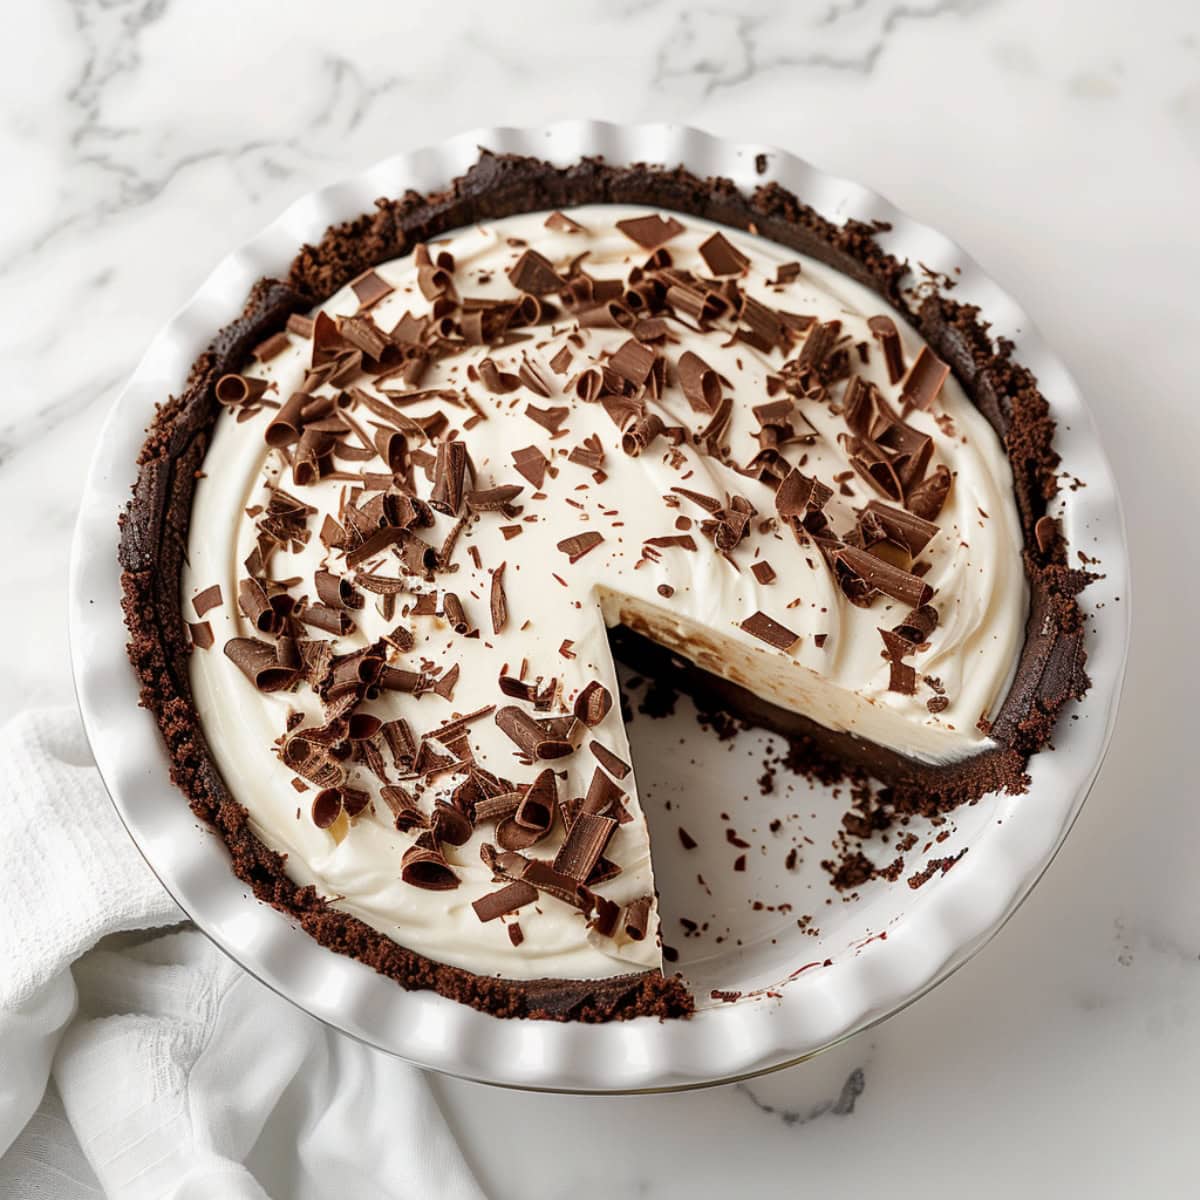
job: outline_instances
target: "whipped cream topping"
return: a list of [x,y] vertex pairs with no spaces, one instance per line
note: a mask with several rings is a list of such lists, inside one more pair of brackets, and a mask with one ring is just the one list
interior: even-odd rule
[[[418,734],[484,705],[512,703],[497,688],[500,674],[558,679],[566,709],[591,680],[618,691],[605,628],[623,621],[786,709],[926,762],[951,762],[989,745],[979,723],[1003,701],[1022,644],[1027,598],[1009,464],[991,427],[950,377],[929,411],[914,410],[904,419],[934,442],[930,470],[943,463],[954,477],[935,535],[920,556],[940,621],[912,662],[921,682],[912,696],[892,690],[878,630],[900,622],[909,607],[880,594],[868,608],[851,605],[820,554],[784,526],[762,527],[776,513],[773,490],[684,441],[675,448],[661,437],[637,458],[623,452],[620,432],[601,404],[582,402],[570,385],[580,370],[605,360],[629,338],[625,329],[580,326],[565,312],[513,346],[481,346],[433,363],[418,386],[467,392],[472,407],[457,407],[435,396],[404,404],[415,419],[441,410],[468,446],[478,488],[520,483],[519,516],[488,513],[465,523],[453,550],[453,573],[413,582],[413,592],[455,592],[477,637],[461,637],[441,616],[404,616],[414,597],[406,594],[390,617],[369,593],[351,635],[335,639],[337,653],[363,648],[404,620],[417,643],[396,665],[461,671],[451,699],[386,692],[361,707],[385,720],[404,716]],[[235,602],[256,537],[254,516],[277,484],[314,508],[307,545],[273,555],[269,574],[312,596],[314,571],[354,575],[316,536],[325,515],[337,516],[347,483],[335,478],[296,488],[286,463],[263,439],[273,408],[244,420],[221,413],[195,494],[182,588],[186,617],[196,594],[219,583],[225,602],[207,613],[216,644],[191,656],[192,692],[212,754],[260,839],[286,855],[288,874],[396,941],[441,962],[508,978],[599,978],[660,965],[655,916],[644,940],[590,932],[580,911],[545,894],[510,917],[481,923],[470,903],[498,889],[479,852],[496,834],[490,822],[444,854],[462,882],[451,891],[426,891],[401,881],[400,861],[416,834],[398,832],[372,774],[353,766],[351,782],[376,798],[338,839],[310,817],[313,789],[299,794],[276,749],[292,712],[319,726],[322,707],[309,688],[264,694],[220,650],[230,638],[258,636]],[[650,211],[629,206],[588,206],[569,211],[580,231],[547,228],[545,213],[512,217],[441,238],[430,251],[450,251],[459,295],[513,299],[507,272],[530,245],[561,268],[586,251],[585,269],[597,279],[622,278],[648,255],[615,225]],[[853,370],[896,406],[898,396],[866,321],[888,310],[879,298],[839,273],[762,239],[726,229],[728,240],[750,261],[739,282],[746,294],[775,308],[840,322],[850,346],[867,345],[867,362],[854,355]],[[669,318],[672,361],[691,349],[724,378],[735,401],[726,439],[734,463],[746,464],[758,447],[753,407],[769,399],[768,381],[787,356],[729,339],[730,322],[704,333]],[[828,402],[796,402],[816,436],[781,448],[785,458],[835,489],[824,511],[840,531],[877,495],[849,466],[844,419]],[[647,832],[632,774],[620,781],[632,820],[619,826],[604,853],[621,871],[594,891],[621,905],[654,892]],[[698,528],[708,514],[685,498],[672,508],[663,499],[679,486],[710,497],[743,496],[757,509],[750,536],[724,558]],[[574,754],[554,762],[561,798],[584,796],[598,761],[586,748],[591,736],[629,762],[619,707],[615,705]],[[410,257],[375,268],[394,290],[370,310],[376,325],[387,331],[405,314],[430,312]],[[489,716],[469,726],[475,759],[489,771],[523,785],[537,775]],[[274,384],[267,397],[282,401],[299,389],[312,355],[309,341],[293,335],[286,350],[244,372]],[[477,379],[483,358],[514,374],[526,359],[553,393],[548,399],[525,388],[494,394]],[[668,247],[675,267],[708,274],[699,246],[719,227],[690,216]],[[648,403],[665,424],[695,432],[704,425],[671,374],[661,398]],[[740,627],[760,611],[798,635],[796,645],[780,651]],[[536,445],[552,465],[539,491],[516,471],[512,451]],[[509,618],[501,634],[493,634],[488,602],[492,570],[503,563]],[[604,447],[603,482],[566,455],[590,436]],[[557,436],[525,413],[529,404],[569,408]],[[644,554],[647,539],[677,536],[687,517],[696,550],[667,545]],[[558,543],[591,532],[604,539],[573,563]],[[360,299],[347,287],[321,307],[333,316],[357,313]],[[909,365],[922,347],[920,337],[892,312]],[[562,841],[561,823],[528,855],[550,859]],[[439,546],[455,521],[439,514],[424,539]],[[419,799],[426,810],[454,781],[432,779]],[[802,271],[787,284],[775,284],[778,264],[799,261]],[[383,471],[378,461],[337,465],[343,470]],[[549,365],[566,346],[572,361],[560,374]],[[399,564],[385,551],[378,570],[399,575]],[[524,938],[516,946],[506,927],[516,920]],[[417,470],[418,493],[428,497],[428,480]]]

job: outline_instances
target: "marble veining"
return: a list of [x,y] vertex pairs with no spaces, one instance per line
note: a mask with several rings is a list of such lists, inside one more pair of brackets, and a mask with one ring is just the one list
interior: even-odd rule
[[[6,185],[0,220],[0,359],[7,367],[0,430],[0,545],[15,581],[0,592],[0,611],[9,630],[0,713],[71,698],[62,582],[82,474],[103,414],[154,332],[224,254],[301,194],[388,155],[468,128],[579,116],[686,121],[719,134],[778,144],[872,187],[960,242],[1021,302],[1078,376],[1123,486],[1139,593],[1124,713],[1105,769],[1068,844],[1031,899],[988,948],[947,983],[884,1025],[801,1066],[756,1080],[687,1095],[606,1099],[516,1095],[440,1078],[435,1091],[489,1194],[499,1197],[693,1197],[828,1190],[852,1177],[859,1192],[1179,1196],[1194,1193],[1194,1081],[1200,1070],[1200,874],[1194,869],[1200,817],[1182,748],[1195,744],[1192,640],[1180,624],[1200,583],[1200,560],[1186,540],[1197,513],[1195,349],[1200,340],[1194,208],[1200,191],[1200,9],[1190,0],[1145,0],[1137,5],[1060,0],[754,0],[739,3],[535,1],[519,6],[368,0],[340,11],[313,0],[255,7],[232,0],[45,0],[6,12],[7,67],[0,79],[0,143]],[[512,1148],[535,1130],[547,1165],[535,1180],[512,1168]]]

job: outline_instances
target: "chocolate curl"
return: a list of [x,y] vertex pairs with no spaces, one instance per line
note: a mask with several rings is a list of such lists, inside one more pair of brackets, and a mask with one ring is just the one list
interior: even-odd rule
[[701,358],[689,350],[680,357],[677,366],[677,371],[681,388],[692,409],[697,412],[710,413],[716,409],[721,399],[721,387],[717,373]]
[[268,380],[248,377],[238,374],[226,374],[217,381],[214,392],[219,403],[228,408],[237,408],[252,405],[261,398],[268,386]]
[[364,608],[365,598],[356,591],[350,580],[323,569],[315,571],[314,579],[315,587],[321,602],[332,608],[342,608],[354,610]]
[[554,869],[564,875],[582,882],[587,881],[617,827],[618,822],[612,818],[582,811],[573,821],[566,838],[553,861]]
[[932,605],[925,604],[909,612],[893,629],[894,634],[902,638],[914,646],[920,645],[926,642],[939,623],[939,614]]
[[611,693],[599,681],[590,681],[580,692],[575,701],[573,711],[575,718],[590,728],[600,723],[612,708],[613,700]]
[[281,594],[281,604],[274,605],[260,581],[250,578],[240,580],[238,587],[238,603],[241,610],[259,632],[275,635],[281,630],[284,617],[291,611],[291,598]]
[[465,635],[471,627],[460,599],[455,593],[446,592],[443,597],[443,611],[445,619],[458,635]]
[[429,827],[429,820],[419,807],[415,799],[404,789],[398,786],[387,785],[380,788],[380,795],[393,815],[395,827],[399,832],[406,832],[415,829],[425,829]]
[[869,552],[852,546],[841,546],[833,552],[834,561],[845,566],[852,575],[860,579],[870,588],[881,592],[913,608],[926,604],[933,594],[932,588],[919,577],[894,566]]
[[224,652],[260,692],[270,693],[291,687],[299,678],[298,662],[282,661],[274,646],[255,638],[233,638],[225,643]]
[[840,435],[849,453],[850,464],[863,479],[888,499],[897,503],[903,503],[903,487],[890,459],[871,440],[845,435]]
[[405,882],[425,890],[445,891],[457,888],[460,881],[440,851],[431,845],[424,846],[417,842],[405,852],[401,861],[401,878]]
[[632,901],[625,906],[620,923],[623,927],[625,935],[632,940],[639,941],[644,939],[648,930],[649,918],[653,900],[652,896],[646,895]]
[[438,444],[434,468],[434,485],[429,502],[430,506],[447,515],[456,516],[461,514],[465,485],[468,475],[473,479],[473,475],[466,445],[458,439]]
[[877,315],[868,319],[868,326],[881,347],[890,383],[894,385],[903,377],[905,370],[903,349],[897,328],[892,318],[886,315]]
[[460,808],[439,800],[434,808],[431,825],[434,837],[438,842],[456,846],[461,846],[469,840],[473,831],[471,820]]
[[472,906],[481,922],[487,922],[516,911],[537,899],[538,893],[534,887],[522,881],[513,881],[498,891],[472,902]]
[[304,392],[297,392],[292,394],[275,415],[265,430],[264,437],[268,446],[278,449],[288,446],[299,439],[303,423],[301,415],[305,405],[312,401],[312,397]]
[[933,521],[939,515],[951,488],[952,478],[947,466],[939,465],[934,472],[912,488],[907,496],[907,508],[916,516],[925,520]]
[[306,428],[301,435],[293,457],[293,480],[296,486],[308,486],[320,479],[322,472],[322,463],[328,461],[332,454],[335,440],[327,433]]
[[393,473],[402,473],[406,468],[408,446],[407,439],[400,431],[384,427],[378,427],[374,435],[374,445],[377,452]]
[[522,385],[518,376],[509,372],[502,372],[493,359],[489,357],[485,357],[478,362],[477,367],[480,379],[488,391],[494,394],[506,394],[519,389]]
[[604,382],[603,372],[598,368],[590,366],[578,375],[574,383],[574,392],[578,399],[585,402],[594,402],[598,400],[603,392]]
[[622,435],[622,449],[629,457],[639,457],[663,431],[664,425],[660,417],[653,413],[647,413],[631,425]]
[[[515,706],[506,706],[495,712],[495,723],[518,747],[531,760],[551,760],[564,757],[574,752],[583,728],[582,724],[571,718],[566,718],[567,726],[561,726],[552,721],[538,721]],[[579,726],[578,733],[573,726]]]
[[632,312],[619,300],[613,299],[577,311],[575,315],[578,323],[581,327],[630,329],[636,321],[636,315]]
[[326,746],[312,739],[323,732],[319,730],[308,729],[297,732],[285,742],[281,759],[292,771],[319,788],[338,787],[345,781],[346,769],[333,758]]
[[549,767],[540,772],[536,778],[528,787],[514,815],[514,820],[520,825],[527,829],[540,831],[543,835],[549,832],[554,823],[554,816],[557,806],[557,786],[555,774]]
[[334,608],[322,603],[309,603],[295,615],[306,626],[339,636],[348,636],[355,628],[355,623],[345,610]]
[[311,815],[313,822],[319,829],[328,830],[334,825],[344,810],[342,793],[339,787],[334,786],[321,789],[314,798],[311,810]]
[[879,524],[889,541],[905,547],[910,555],[915,558],[938,532],[939,526],[907,511],[872,500],[864,508],[864,518],[869,514]]

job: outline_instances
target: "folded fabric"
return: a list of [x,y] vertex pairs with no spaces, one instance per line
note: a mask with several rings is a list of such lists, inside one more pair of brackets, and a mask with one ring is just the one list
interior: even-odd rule
[[9,917],[0,928],[0,1147],[0,1196],[84,1196],[209,1198],[478,1197],[480,1193],[420,1071],[336,1033],[260,985],[190,926],[170,933],[129,933],[174,924],[184,919],[133,847],[105,795],[73,712],[26,714],[0,731],[0,753],[11,766],[5,798],[15,835],[0,847],[0,901]]

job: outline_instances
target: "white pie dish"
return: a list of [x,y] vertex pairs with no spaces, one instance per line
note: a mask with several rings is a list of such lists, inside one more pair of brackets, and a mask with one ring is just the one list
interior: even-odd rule
[[[678,126],[619,127],[588,122],[525,130],[480,130],[387,162],[304,199],[224,261],[155,340],[109,417],[98,444],[77,527],[70,582],[72,655],[81,709],[95,755],[118,811],[156,873],[198,925],[250,971],[305,1009],[347,1032],[428,1067],[481,1080],[523,1087],[599,1092],[693,1086],[767,1070],[803,1058],[900,1008],[965,961],[1023,900],[1063,840],[1095,776],[1114,722],[1128,638],[1128,576],[1122,520],[1114,484],[1082,400],[1063,366],[1044,346],[1019,308],[951,243],[857,185],[826,176],[800,160],[767,147],[731,144]],[[1029,795],[988,798],[958,816],[954,837],[930,856],[971,849],[954,870],[918,889],[880,885],[827,919],[818,938],[795,932],[751,945],[694,958],[687,973],[703,996],[713,987],[760,994],[733,1004],[714,1003],[686,1022],[631,1021],[599,1026],[497,1020],[431,993],[409,993],[365,966],[321,948],[284,915],[257,903],[230,870],[223,843],[199,824],[169,780],[166,755],[152,716],[136,706],[138,683],[125,657],[116,548],[116,517],[128,496],[138,449],[155,403],[181,388],[189,366],[217,328],[237,314],[254,279],[283,271],[301,243],[317,241],[327,226],[370,209],[378,195],[437,190],[474,163],[480,146],[567,163],[597,153],[614,162],[682,163],[698,175],[725,175],[747,189],[773,178],[833,221],[884,219],[894,228],[879,240],[894,254],[956,276],[956,297],[978,304],[995,330],[1016,342],[1016,358],[1035,373],[1059,423],[1057,443],[1065,471],[1088,485],[1062,495],[1061,514],[1070,544],[1086,544],[1106,577],[1085,594],[1091,692],[1067,713],[1055,734],[1056,750],[1033,758]],[[725,753],[698,766],[675,762],[661,784],[683,788],[690,771],[723,771],[722,788],[746,789],[745,769]],[[832,964],[798,975],[773,998],[762,994],[796,967],[828,959]],[[654,734],[667,746],[679,730],[669,724]],[[673,870],[657,870],[666,897]],[[754,165],[759,154],[768,155],[765,176]]]

